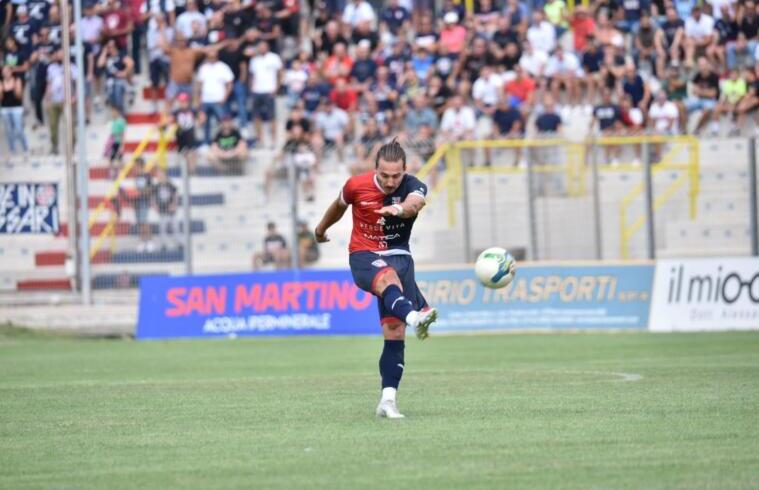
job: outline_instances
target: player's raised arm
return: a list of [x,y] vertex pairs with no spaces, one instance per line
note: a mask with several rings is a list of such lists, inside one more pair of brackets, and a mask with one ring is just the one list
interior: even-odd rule
[[375,212],[383,216],[396,216],[402,218],[410,218],[417,215],[425,205],[425,198],[418,194],[413,193],[408,195],[402,203],[383,207]]
[[342,194],[328,207],[319,223],[316,227],[314,232],[316,241],[319,243],[324,243],[330,241],[326,234],[327,231],[330,227],[341,219],[348,207],[348,205],[342,201]]

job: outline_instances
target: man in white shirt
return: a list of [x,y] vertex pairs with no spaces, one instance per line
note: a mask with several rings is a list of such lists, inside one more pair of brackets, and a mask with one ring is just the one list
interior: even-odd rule
[[668,100],[664,90],[659,90],[652,105],[650,106],[648,115],[649,123],[649,127],[659,134],[665,134],[669,135],[678,133],[678,126],[679,112],[675,103]]
[[715,39],[714,20],[712,17],[703,13],[700,5],[695,5],[692,9],[691,16],[686,19],[684,29],[684,34],[685,62],[687,67],[692,67],[695,59],[705,55],[708,47]]
[[470,107],[465,107],[461,96],[457,95],[451,99],[450,106],[444,111],[441,122],[440,128],[445,141],[456,141],[474,138],[474,132],[476,128],[476,119],[474,110]]
[[207,19],[198,9],[196,0],[187,0],[186,10],[176,18],[176,30],[186,39],[193,37],[193,23],[196,22],[201,26],[203,31],[205,32],[207,28]]
[[519,60],[519,64],[523,70],[533,78],[538,79],[542,78],[548,61],[548,54],[542,51],[535,50],[529,42],[524,44],[524,50],[522,55]]
[[561,100],[560,95],[560,91],[563,87],[568,95],[567,100],[568,104],[573,106],[579,103],[581,98],[580,87],[578,81],[582,76],[582,72],[578,58],[573,52],[565,52],[561,45],[558,45],[553,55],[549,59],[545,71],[545,76],[551,80],[551,89],[554,100]]
[[265,41],[260,41],[257,46],[257,54],[251,60],[249,64],[250,83],[253,102],[253,111],[252,116],[255,123],[256,136],[260,144],[263,142],[263,122],[269,123],[271,134],[269,145],[272,149],[276,142],[275,101],[280,84],[282,71],[284,66],[279,56],[269,50],[269,44]]
[[527,39],[532,47],[537,51],[541,51],[547,54],[551,53],[556,46],[556,31],[554,26],[546,20],[542,10],[536,10],[533,15],[534,20],[532,26],[527,31]]
[[[675,103],[667,99],[666,93],[662,88],[656,95],[654,101],[649,108],[648,117],[648,125],[656,134],[671,135],[679,134],[678,121],[680,118],[680,111]],[[656,162],[660,161],[663,150],[663,144],[654,144],[652,147],[652,162]]]
[[326,146],[334,146],[337,151],[338,157],[341,161],[343,158],[343,150],[345,143],[345,135],[350,126],[350,118],[346,112],[336,106],[328,97],[323,103],[320,109],[316,114],[315,122],[317,128],[320,132]]
[[368,21],[373,24],[374,24],[376,16],[372,7],[366,0],[351,0],[345,7],[343,11],[342,22],[349,25],[354,29],[360,22]]
[[204,132],[206,146],[211,144],[211,117],[215,117],[218,124],[225,114],[224,105],[232,90],[234,76],[230,68],[218,59],[218,52],[214,49],[208,51],[207,55],[196,76],[196,84],[197,90],[200,94],[201,110],[206,116]]

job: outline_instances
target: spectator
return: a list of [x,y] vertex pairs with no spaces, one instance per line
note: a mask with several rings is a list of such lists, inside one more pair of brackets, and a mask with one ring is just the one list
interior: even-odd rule
[[200,95],[201,109],[205,113],[204,136],[206,146],[211,143],[211,119],[215,118],[218,123],[226,114],[224,106],[232,90],[234,76],[229,67],[218,59],[218,53],[216,49],[210,49],[197,74],[197,84]]
[[3,52],[2,65],[10,67],[13,75],[23,81],[26,72],[29,68],[29,59],[30,55],[19,47],[19,43],[15,37],[9,36],[5,41],[5,48]]
[[548,62],[548,56],[545,52],[533,49],[532,45],[529,43],[525,43],[524,50],[522,57],[520,58],[519,65],[529,77],[535,80],[542,80],[543,78],[545,69]]
[[752,69],[755,61],[755,55],[756,43],[754,40],[748,41],[744,32],[739,31],[736,38],[735,42],[728,42],[726,46],[726,61],[728,70],[740,69]]
[[640,25],[634,40],[635,44],[634,54],[635,64],[638,68],[654,75],[663,76],[666,58],[664,47],[664,34],[662,30],[655,26],[648,12],[643,12],[640,21]]
[[[169,81],[170,67],[170,58],[166,49],[166,44],[171,42],[174,37],[174,30],[166,25],[166,20],[164,14],[157,14],[148,22],[147,35],[147,45],[149,64],[149,70],[154,113],[158,113],[159,87],[167,85]],[[161,35],[165,38],[168,43],[161,43]]]
[[527,29],[527,40],[532,47],[537,51],[544,53],[546,56],[552,52],[556,46],[556,31],[554,26],[545,19],[545,14],[541,11],[537,10],[533,12],[533,24]]
[[299,58],[293,59],[290,66],[284,73],[282,83],[285,88],[287,96],[287,105],[289,109],[293,109],[299,99],[307,83],[309,76],[309,70]]
[[404,122],[404,130],[410,135],[414,135],[420,130],[422,126],[427,126],[435,130],[438,125],[437,116],[434,110],[430,108],[426,96],[422,93],[415,97],[406,114]]
[[134,24],[132,14],[122,4],[122,0],[107,0],[106,6],[103,9],[100,14],[103,19],[104,26],[103,33],[103,43],[106,44],[110,40],[114,40],[120,52],[125,53],[128,46],[128,38],[132,33],[134,29]]
[[306,221],[302,220],[298,222],[298,235],[299,255],[301,266],[306,266],[311,265],[318,261],[320,254],[319,248],[312,230],[308,226]]
[[287,179],[291,170],[295,172],[295,179],[302,184],[302,194],[307,202],[312,202],[315,198],[314,171],[316,164],[316,155],[302,126],[296,124],[291,127],[290,137],[285,144],[282,150],[266,173],[265,180],[265,191],[267,202],[271,195],[271,188],[275,178]]
[[477,109],[479,117],[491,118],[493,114],[503,91],[503,79],[491,67],[485,64],[480,71],[480,75],[472,86],[472,98]]
[[315,121],[317,129],[319,130],[326,146],[336,149],[340,162],[344,159],[343,149],[346,142],[346,136],[350,126],[350,119],[347,113],[341,109],[335,106],[334,102],[330,99],[326,99],[317,113]]
[[150,172],[146,168],[145,162],[142,157],[138,157],[135,161],[133,202],[138,230],[139,235],[138,252],[153,252],[156,246],[152,240],[152,231],[150,226],[148,213],[152,202],[153,192],[153,178]]
[[258,43],[258,53],[250,62],[249,71],[251,82],[251,89],[253,104],[253,117],[255,121],[256,139],[263,144],[263,123],[267,123],[270,127],[270,136],[269,147],[273,148],[276,141],[277,129],[275,108],[276,96],[278,92],[282,77],[283,64],[279,55],[270,51],[268,43],[263,41]]
[[[47,83],[45,95],[46,103],[48,110],[48,121],[50,133],[51,151],[52,155],[57,155],[59,151],[58,145],[60,120],[63,115],[65,100],[65,85],[63,69],[63,52],[60,48],[52,52],[51,61],[47,68]],[[71,100],[71,105],[75,104],[75,83],[78,72],[74,63],[71,63],[71,81],[72,85],[71,90],[72,95]],[[66,128],[67,132],[71,128]],[[72,113],[76,113],[75,109]]]
[[667,92],[659,89],[649,110],[648,117],[648,123],[650,128],[657,134],[670,135],[674,135],[678,133],[679,112],[675,103],[667,98]]
[[2,119],[4,127],[8,149],[11,154],[16,154],[16,142],[18,141],[24,153],[27,153],[29,149],[24,127],[23,85],[20,79],[14,76],[10,66],[2,66],[2,76],[0,80],[0,115]]
[[123,115],[115,106],[111,108],[112,115],[110,131],[109,164],[109,170],[111,179],[116,179],[121,166],[123,155],[123,143],[127,122]]
[[182,247],[178,235],[178,224],[176,220],[176,214],[179,202],[177,188],[168,178],[165,170],[159,168],[156,172],[156,181],[153,187],[154,198],[159,220],[158,225],[161,248],[164,251],[173,247],[178,249]]
[[[744,129],[746,120],[749,115],[753,115],[754,123],[755,126],[759,126],[759,120],[757,120],[759,104],[759,80],[750,72],[746,72],[749,76],[750,86],[747,94],[739,102],[736,109],[736,126],[740,132]],[[754,132],[757,133],[756,127]]]
[[571,27],[573,34],[574,49],[576,53],[583,53],[586,49],[588,45],[588,39],[595,35],[596,25],[586,6],[581,5],[576,5],[571,18]]
[[356,53],[356,58],[349,74],[351,84],[353,89],[359,92],[367,91],[374,80],[378,69],[376,62],[370,58],[370,42],[363,40],[357,44]]
[[715,41],[714,20],[712,17],[703,13],[701,8],[698,4],[693,7],[691,12],[691,16],[685,21],[684,32],[685,37],[684,41],[685,57],[685,64],[689,67],[693,66],[694,59],[706,56],[708,47]]
[[633,105],[639,109],[645,114],[649,105],[651,96],[649,88],[637,71],[635,65],[631,63],[625,66],[625,75],[621,82],[621,95],[629,96]]
[[195,171],[197,160],[196,150],[197,146],[196,135],[197,126],[204,123],[204,114],[198,111],[191,106],[191,101],[190,97],[187,93],[181,92],[177,98],[178,106],[173,112],[172,117],[172,121],[176,126],[175,138],[177,145],[177,152],[185,158],[188,166],[189,174]]
[[[592,131],[597,122],[599,131],[602,136],[612,136],[620,134],[623,128],[620,106],[612,102],[612,91],[607,88],[602,89],[602,102],[594,108],[590,130]],[[620,145],[604,145],[604,149],[606,160],[610,163],[614,165],[618,164],[621,151]]]
[[201,49],[189,48],[187,41],[180,35],[174,35],[173,39],[170,38],[171,34],[164,28],[159,30],[159,45],[162,49],[169,57],[169,82],[166,89],[166,112],[170,111],[173,104],[177,96],[181,93],[185,93],[192,97],[194,92],[193,87],[193,83],[194,67],[196,62],[205,51]]
[[728,79],[722,81],[720,99],[716,107],[714,118],[718,123],[721,117],[726,114],[730,116],[730,135],[733,136],[737,135],[739,131],[735,123],[738,107],[741,101],[748,93],[748,86],[746,81],[738,70],[731,70]]
[[555,136],[560,133],[562,126],[562,119],[557,110],[555,100],[550,96],[546,96],[544,99],[542,110],[535,121],[535,126],[538,133],[542,136]]
[[[524,137],[525,125],[523,116],[521,112],[509,102],[509,98],[505,96],[499,100],[497,108],[493,115],[493,120],[494,124],[492,138],[497,139],[508,138],[515,139]],[[517,147],[514,153],[513,165],[515,166],[519,164],[521,157],[522,148]]]
[[322,102],[328,98],[331,89],[329,84],[321,80],[320,74],[316,71],[309,73],[309,77],[300,97],[303,102],[306,115],[310,117],[313,114],[315,114]]
[[526,110],[532,106],[534,101],[533,99],[537,86],[536,82],[528,76],[525,70],[521,65],[517,65],[514,70],[516,76],[505,84],[505,92],[509,99],[510,106]]
[[269,222],[267,225],[267,233],[263,242],[263,251],[254,253],[253,264],[253,270],[259,270],[263,265],[274,264],[277,269],[283,269],[290,266],[290,253],[287,247],[287,243],[284,237],[277,231],[275,223]]
[[[18,55],[20,59],[27,60],[31,54],[32,48],[33,37],[36,33],[38,29],[38,25],[32,21],[28,14],[28,7],[24,4],[19,4],[16,10],[16,20],[10,24],[10,38],[14,39]],[[16,63],[16,66],[20,66],[22,63]],[[9,48],[8,43],[5,48]]]
[[682,68],[678,66],[670,66],[667,71],[666,78],[662,80],[661,87],[666,93],[667,99],[673,102],[677,106],[679,114],[679,128],[683,131],[687,130],[686,117],[685,100],[687,97],[687,87],[688,81],[683,72]]
[[[176,30],[185,38],[190,38],[193,34],[193,24],[197,24],[203,31],[207,31],[207,18],[199,11],[196,0],[187,0],[186,4],[186,8],[184,12],[177,16],[176,21]],[[142,5],[147,5],[147,1]]]
[[547,0],[543,8],[546,19],[549,22],[554,26],[556,39],[560,39],[568,27],[567,19],[568,17],[568,12],[564,0]]
[[458,24],[459,20],[459,15],[455,12],[447,12],[444,17],[444,26],[440,33],[440,47],[444,46],[448,53],[456,55],[462,52],[466,46],[467,32],[466,28]]
[[560,96],[560,92],[562,88],[566,91],[568,104],[572,106],[580,103],[580,86],[577,78],[582,78],[582,72],[579,61],[575,54],[571,52],[565,52],[561,46],[557,46],[553,54],[549,59],[546,65],[545,71],[545,75],[551,80],[550,87],[554,100],[561,100]]
[[104,71],[106,79],[106,86],[107,100],[109,105],[116,108],[120,113],[125,113],[126,109],[126,103],[125,99],[131,80],[134,64],[131,58],[123,54],[119,49],[115,40],[110,40],[102,51],[98,59],[98,68]]
[[343,10],[342,22],[351,26],[356,27],[361,22],[367,21],[374,24],[376,17],[374,11],[370,3],[364,0],[350,0]]
[[679,66],[680,62],[683,58],[682,56],[684,43],[684,21],[678,17],[676,9],[672,6],[666,7],[666,18],[662,25],[663,37],[662,47],[667,51],[670,62],[675,66]]
[[248,157],[248,147],[239,130],[235,127],[233,117],[227,114],[222,117],[221,125],[214,139],[210,149],[209,158],[211,162],[219,173],[223,175],[243,175]]
[[455,95],[451,100],[448,108],[444,111],[441,122],[440,127],[443,139],[450,142],[473,139],[476,126],[476,116],[474,110],[469,106],[464,106],[462,95]]
[[232,89],[232,93],[227,99],[225,106],[225,113],[230,114],[236,114],[240,130],[243,137],[247,137],[248,115],[248,76],[247,72],[248,68],[245,57],[242,51],[242,44],[240,40],[232,39],[222,42],[222,48],[219,52],[219,60],[229,67],[233,75],[234,79]]
[[401,30],[406,31],[410,24],[409,22],[411,17],[410,12],[404,7],[400,5],[398,0],[389,0],[388,5],[381,13],[381,22],[385,24],[394,35],[398,35]]
[[599,49],[599,45],[592,36],[588,41],[587,48],[583,54],[581,63],[584,76],[577,81],[585,87],[587,94],[584,101],[590,102],[595,101],[597,91],[604,85],[604,81],[601,70],[604,60],[604,53]]
[[[701,116],[694,131],[697,135],[709,120],[713,113],[716,107],[719,96],[719,78],[705,57],[698,58],[698,70],[692,81],[691,96],[686,99],[685,106],[688,114],[697,111],[701,111]],[[718,125],[716,120],[712,120],[711,132],[716,134],[718,130]]]

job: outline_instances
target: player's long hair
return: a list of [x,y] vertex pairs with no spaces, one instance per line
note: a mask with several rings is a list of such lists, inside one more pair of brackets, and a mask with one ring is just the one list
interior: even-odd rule
[[375,159],[375,168],[378,168],[380,158],[389,162],[393,162],[402,161],[404,171],[406,168],[406,154],[400,143],[398,142],[396,137],[391,141],[382,145],[377,152]]

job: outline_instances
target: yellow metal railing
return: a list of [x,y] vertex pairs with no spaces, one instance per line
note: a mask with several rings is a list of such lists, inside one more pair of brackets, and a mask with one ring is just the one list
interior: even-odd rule
[[[90,215],[88,222],[88,227],[90,231],[104,210],[109,207],[109,203],[117,196],[122,182],[129,175],[137,160],[145,151],[148,145],[153,139],[154,135],[158,132],[158,142],[156,151],[146,163],[145,171],[151,171],[156,164],[165,170],[167,166],[167,154],[169,144],[173,138],[176,129],[175,125],[169,128],[164,126],[150,130],[139,144],[127,162],[122,168],[104,197]],[[118,217],[112,211],[107,224],[99,234],[90,251],[90,259],[94,258],[108,240],[111,253],[115,252]]]
[[[666,189],[658,196],[654,197],[653,210],[658,212],[687,182],[689,186],[688,196],[689,202],[689,213],[691,220],[696,219],[699,187],[699,151],[697,138],[690,136],[676,136],[672,137],[658,136],[647,136],[634,139],[643,138],[639,143],[660,144],[670,144],[670,147],[657,164],[651,167],[652,177],[664,171],[681,171],[682,173],[668,185]],[[648,219],[644,213],[628,224],[628,209],[632,204],[645,190],[645,182],[643,180],[625,195],[620,203],[620,257],[627,260],[630,256],[630,243],[635,234],[641,230]],[[683,151],[687,151],[687,163],[677,163],[676,159]],[[608,138],[598,144],[622,144],[615,138]]]
[[[690,218],[695,219],[697,211],[697,199],[699,191],[699,167],[698,140],[691,136],[652,136],[603,137],[583,142],[577,142],[557,138],[549,139],[521,140],[509,139],[448,142],[441,144],[417,173],[417,177],[423,180],[432,176],[437,178],[429,199],[438,193],[446,191],[449,225],[454,226],[456,222],[456,206],[462,197],[463,179],[464,173],[461,154],[461,150],[492,149],[519,149],[561,147],[565,149],[566,158],[563,165],[549,164],[531,165],[532,171],[538,173],[566,173],[567,189],[569,197],[579,197],[587,194],[588,173],[593,169],[587,163],[588,147],[595,146],[630,145],[670,145],[658,163],[651,167],[654,175],[666,170],[683,172],[658,196],[654,197],[654,210],[658,210],[668,202],[687,182]],[[621,254],[622,258],[629,258],[629,247],[631,239],[646,223],[646,215],[640,216],[628,225],[629,207],[643,192],[646,184],[642,181],[630,190],[620,203],[620,232]],[[526,168],[511,166],[467,168],[467,173],[486,174],[517,174],[526,172]],[[643,168],[639,165],[598,166],[599,172],[643,172]],[[444,162],[445,175],[438,180],[437,170],[440,161]],[[682,151],[687,151],[687,157],[683,163],[680,158]]]

